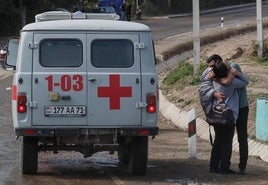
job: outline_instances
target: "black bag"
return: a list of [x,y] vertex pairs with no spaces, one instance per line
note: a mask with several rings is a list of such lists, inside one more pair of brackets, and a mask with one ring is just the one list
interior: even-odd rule
[[234,119],[232,110],[228,107],[224,101],[220,101],[222,102],[218,102],[212,106],[212,109],[208,115],[206,115],[206,121],[208,124],[213,126],[218,125],[226,126],[234,124]]

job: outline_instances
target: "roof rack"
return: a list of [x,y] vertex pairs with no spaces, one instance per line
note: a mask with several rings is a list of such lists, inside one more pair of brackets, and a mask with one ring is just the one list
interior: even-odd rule
[[116,14],[110,13],[84,13],[80,11],[75,12],[75,13],[60,11],[49,11],[39,14],[38,13],[35,17],[35,22],[49,21],[54,20],[62,20],[81,19],[95,19],[112,20],[119,20],[120,17]]

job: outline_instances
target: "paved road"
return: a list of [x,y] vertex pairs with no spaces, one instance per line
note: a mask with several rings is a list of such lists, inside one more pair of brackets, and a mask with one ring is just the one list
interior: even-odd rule
[[[178,34],[192,31],[192,17],[190,16],[185,16],[187,17],[182,17],[172,18],[164,17],[160,18],[163,20],[155,19],[146,19],[141,22],[143,22],[149,26],[150,26],[153,31],[152,33],[153,37],[154,40],[158,40],[166,37]],[[239,8],[231,9],[227,9],[223,11],[218,10],[214,12],[207,14],[201,14],[200,17],[200,27],[203,28],[211,27],[216,25],[220,25],[221,16],[222,17],[224,17],[224,24],[232,23],[234,22],[238,22],[250,19],[255,19],[256,17],[256,7],[257,6],[253,5],[252,6],[248,6]],[[268,16],[268,3],[264,3],[263,6],[263,16]]]

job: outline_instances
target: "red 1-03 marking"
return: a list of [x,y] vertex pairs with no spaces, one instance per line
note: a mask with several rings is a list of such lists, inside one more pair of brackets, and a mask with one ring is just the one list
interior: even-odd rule
[[69,90],[79,91],[83,90],[83,76],[79,75],[72,75],[74,76],[66,75],[62,75],[60,80],[60,84],[59,82],[54,82],[53,77],[51,74],[44,79],[48,81],[48,91],[53,91],[53,90],[55,86],[60,86],[61,90],[64,91],[71,91]]

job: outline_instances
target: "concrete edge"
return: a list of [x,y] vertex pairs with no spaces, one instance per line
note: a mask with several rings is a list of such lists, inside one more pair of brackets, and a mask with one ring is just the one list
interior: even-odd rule
[[[161,89],[159,92],[160,107],[159,109],[162,114],[163,114],[165,118],[170,120],[178,127],[184,131],[188,131],[188,112],[181,110],[173,104],[166,99],[162,93]],[[249,139],[248,140],[249,152],[249,156],[256,156],[260,157],[263,161],[268,162],[268,146],[257,142],[253,140]],[[197,117],[196,122],[196,135],[201,138],[205,140],[209,141],[209,125],[203,120]],[[233,141],[233,151],[239,152],[239,145],[237,139],[237,135],[235,134]],[[214,133],[213,129],[211,129],[212,135],[214,135]]]

